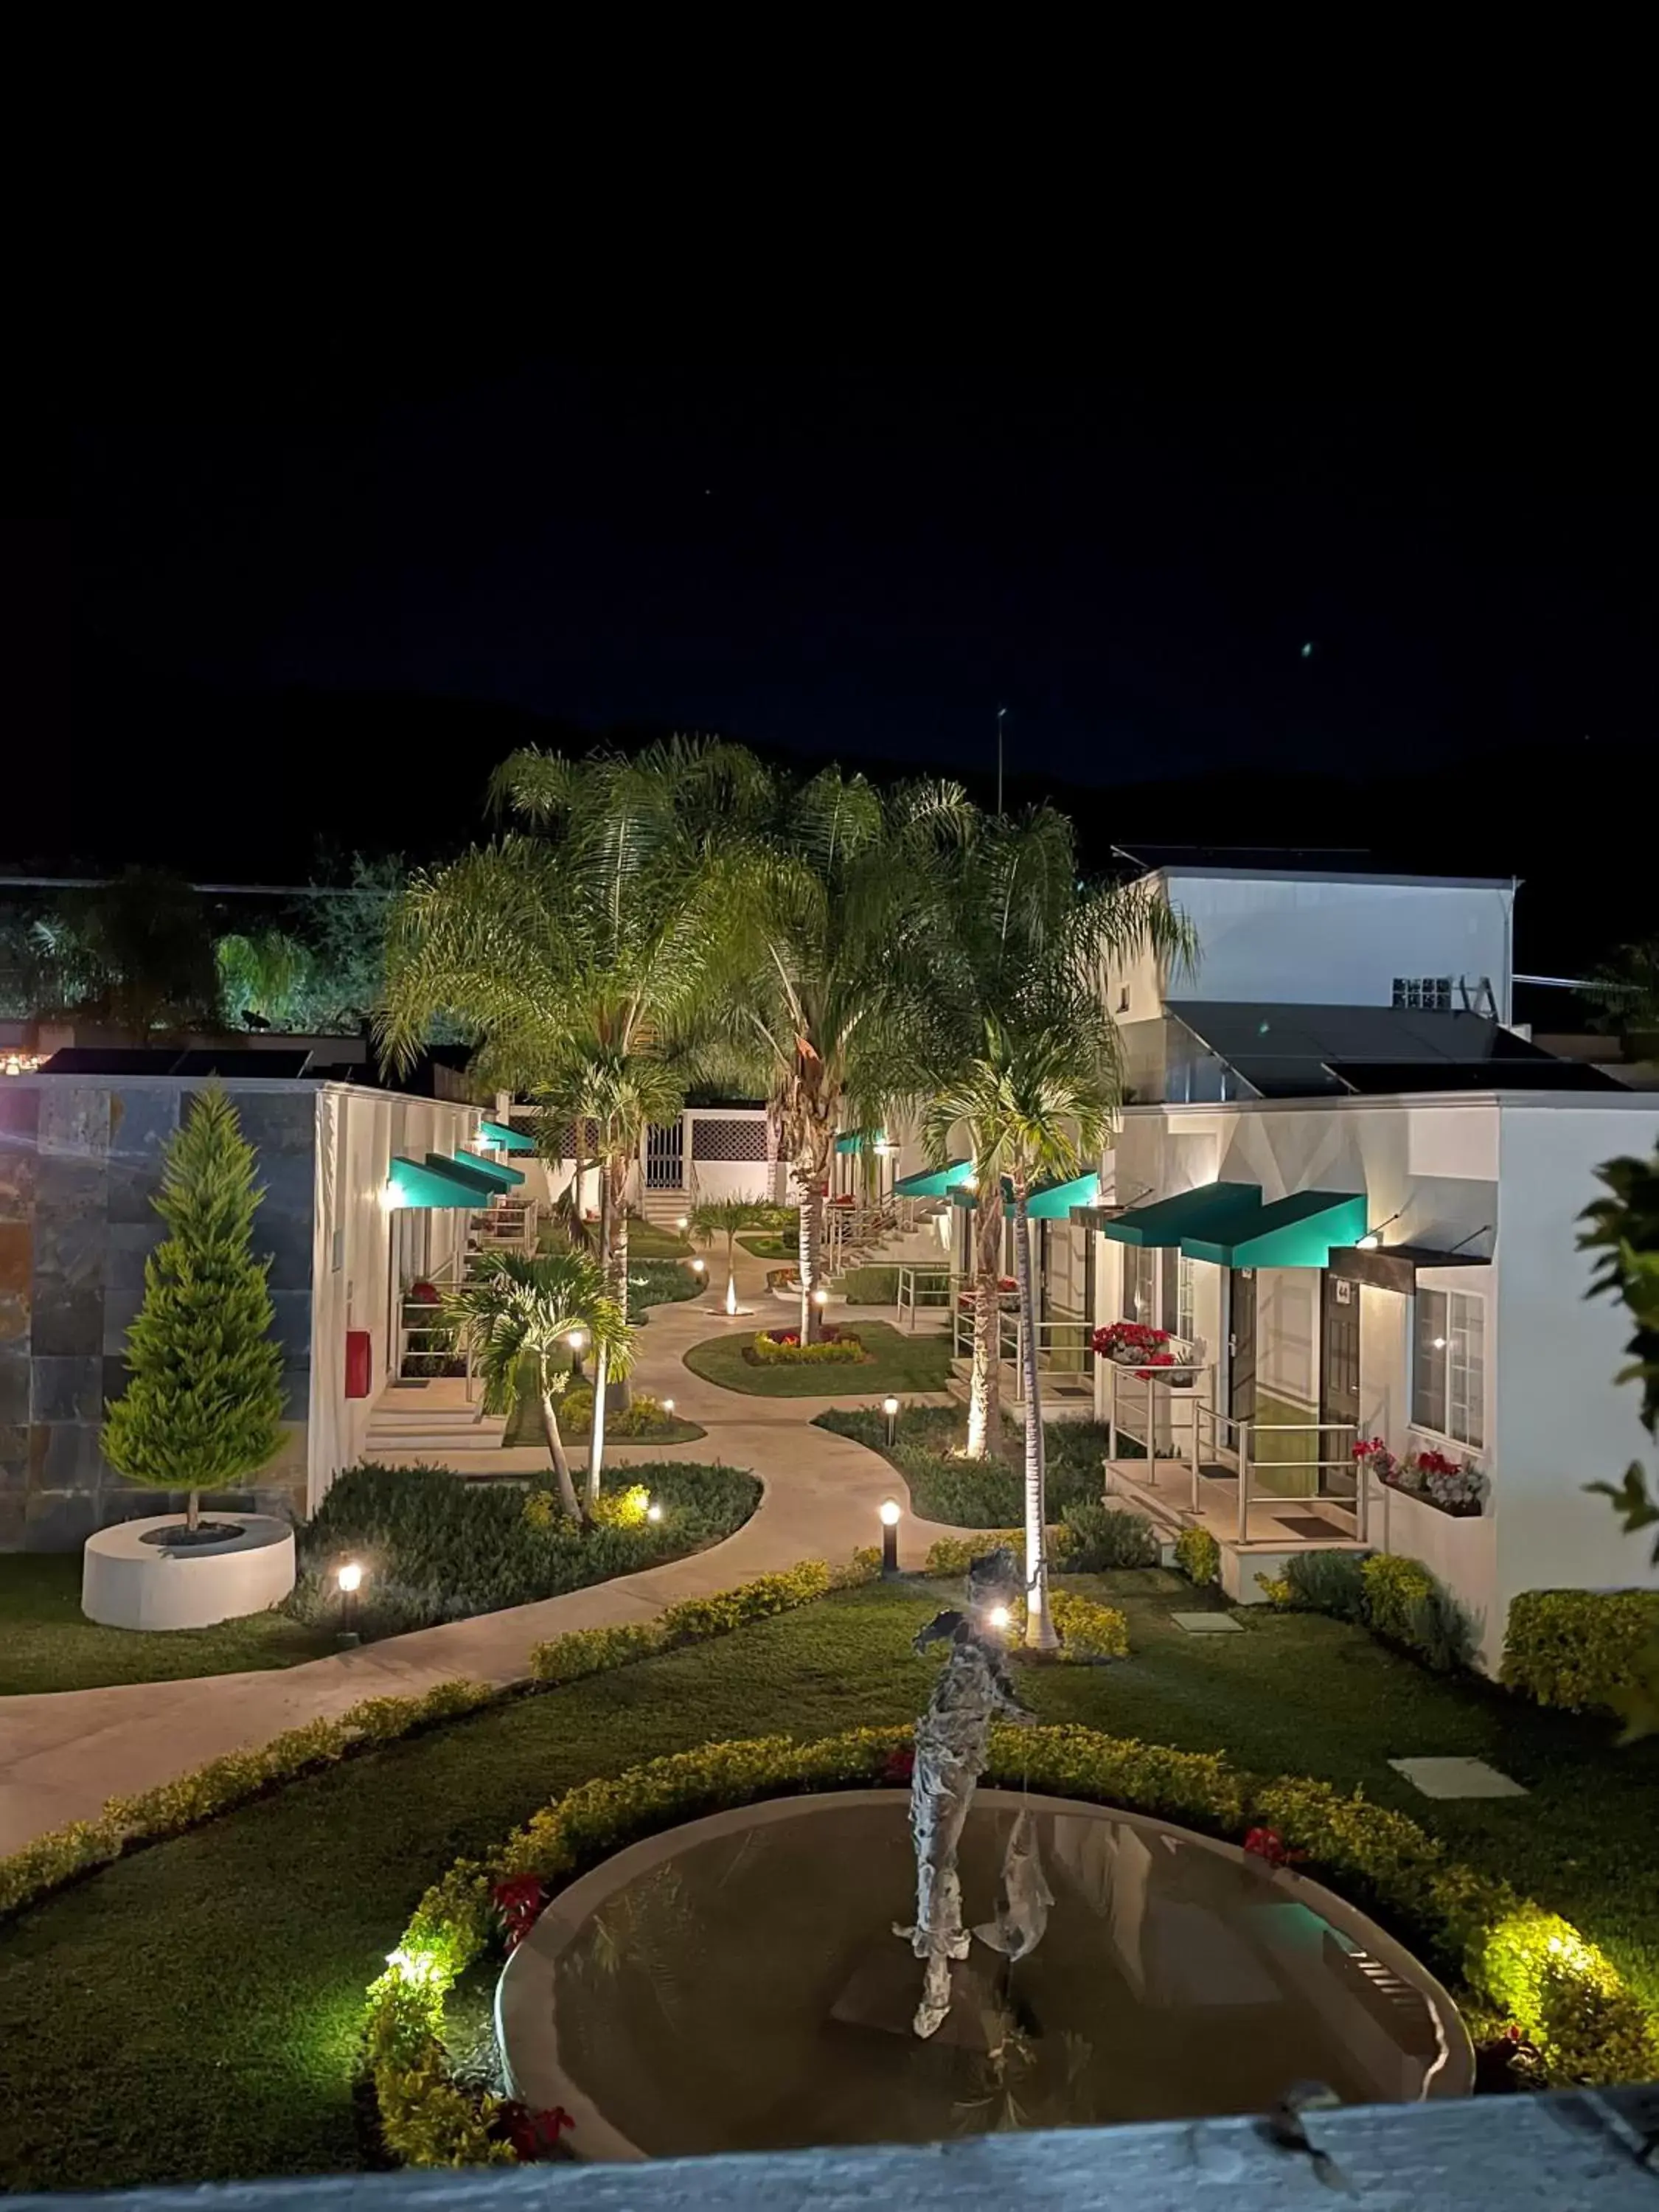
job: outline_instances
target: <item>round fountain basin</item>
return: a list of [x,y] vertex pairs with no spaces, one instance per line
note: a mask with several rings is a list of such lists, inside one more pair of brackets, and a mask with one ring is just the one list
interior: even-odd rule
[[495,2015],[509,2093],[536,2110],[565,2107],[577,2156],[614,2160],[866,2142],[933,2141],[989,2130],[1264,2112],[1295,2082],[1320,2081],[1345,2102],[1388,2102],[1468,2093],[1474,2075],[1469,2039],[1445,1990],[1387,1934],[1329,1890],[1238,1850],[1152,1818],[1047,1796],[980,1791],[958,1856],[967,1923],[992,1923],[1007,1833],[1022,1807],[1031,1810],[1052,1907],[1036,1948],[1013,1965],[976,1937],[944,2028],[925,2043],[910,2031],[923,1968],[891,1928],[914,1918],[914,1870],[905,1792],[891,1789],[774,1800],[690,1822],[620,1852],[554,1899],[501,1973]]

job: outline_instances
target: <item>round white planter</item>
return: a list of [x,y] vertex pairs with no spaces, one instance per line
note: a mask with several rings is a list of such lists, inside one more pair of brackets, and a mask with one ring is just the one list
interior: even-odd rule
[[179,1515],[140,1518],[108,1527],[88,1539],[84,1547],[82,1607],[87,1618],[101,1625],[139,1630],[197,1628],[264,1611],[283,1599],[295,1585],[295,1561],[293,1528],[274,1516],[218,1513],[204,1517],[236,1522],[239,1533],[220,1542],[182,1551],[143,1541],[145,1533],[182,1525]]

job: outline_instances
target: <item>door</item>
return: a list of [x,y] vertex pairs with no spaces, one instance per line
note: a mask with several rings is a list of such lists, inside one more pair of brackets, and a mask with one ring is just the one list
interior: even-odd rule
[[684,1187],[684,1121],[682,1118],[666,1126],[649,1126],[647,1134],[646,1170],[646,1188],[655,1190],[681,1190]]
[[1351,1424],[1346,1432],[1327,1432],[1321,1437],[1321,1460],[1342,1462],[1322,1468],[1321,1488],[1324,1494],[1352,1498],[1357,1492],[1350,1448],[1357,1438],[1359,1407],[1359,1286],[1356,1281],[1325,1271],[1322,1280],[1320,1420]]
[[1254,1419],[1256,1397],[1256,1277],[1254,1270],[1233,1269],[1229,1278],[1229,1412],[1236,1421]]

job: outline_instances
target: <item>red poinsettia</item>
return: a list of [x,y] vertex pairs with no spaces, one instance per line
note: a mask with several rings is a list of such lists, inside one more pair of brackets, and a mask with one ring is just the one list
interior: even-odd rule
[[913,1777],[915,1759],[914,1746],[907,1744],[894,1747],[887,1755],[880,1772],[883,1783],[891,1785],[908,1785]]
[[427,1305],[435,1304],[441,1302],[441,1294],[436,1286],[428,1281],[417,1281],[411,1285],[408,1295],[410,1302]]
[[1249,1829],[1243,1840],[1243,1848],[1245,1852],[1261,1858],[1266,1864],[1275,1867],[1288,1866],[1306,1858],[1306,1852],[1289,1847],[1279,1832],[1271,1826],[1257,1826]]
[[531,1932],[546,1902],[547,1892],[539,1876],[526,1873],[508,1877],[493,1887],[492,1898],[504,1922],[508,1949],[514,1949]]
[[520,2160],[532,2162],[547,2157],[556,2149],[562,2134],[575,2127],[574,2118],[562,2106],[534,2112],[516,2100],[504,2100],[498,2108],[499,2118],[509,2143]]

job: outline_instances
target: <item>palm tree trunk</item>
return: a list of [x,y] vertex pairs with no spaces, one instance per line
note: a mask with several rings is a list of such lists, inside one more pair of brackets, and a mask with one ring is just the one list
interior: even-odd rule
[[[625,1189],[632,1159],[624,1154],[614,1163],[615,1180],[611,1199],[611,1291],[626,1320],[629,1313],[629,1235]],[[617,1391],[618,1411],[626,1410],[631,1403],[631,1383],[625,1375],[611,1386]],[[601,1424],[595,1426],[596,1454],[600,1439]]]
[[580,1509],[574,1490],[556,1416],[556,1395],[549,1387],[544,1358],[538,1364],[538,1386],[544,1431],[562,1510],[573,1520],[580,1520]]
[[801,1286],[800,1340],[803,1345],[818,1340],[821,1335],[821,1310],[814,1295],[818,1287],[823,1247],[824,1206],[822,1165],[810,1164],[796,1170],[799,1197],[799,1276]]
[[1060,1642],[1049,1613],[1046,1543],[1046,1475],[1042,1419],[1038,1368],[1034,1287],[1024,1175],[1017,1171],[1013,1178],[1017,1278],[1021,1328],[1022,1394],[1024,1402],[1025,1575],[1027,1619],[1024,1641],[1028,1649],[1052,1652]]
[[979,1193],[972,1319],[972,1355],[966,1452],[977,1458],[996,1449],[1000,1438],[1000,1266],[1003,1229],[1003,1209],[1000,1177],[982,1179]]
[[594,1370],[589,1461],[586,1494],[590,1512],[600,1496],[605,1419],[605,1404],[608,1369],[608,1358],[605,1348],[602,1346],[596,1350]]
[[729,1229],[726,1232],[727,1249],[727,1274],[726,1303],[728,1310],[735,1311],[737,1304],[735,1278],[735,1261],[736,1231]]

